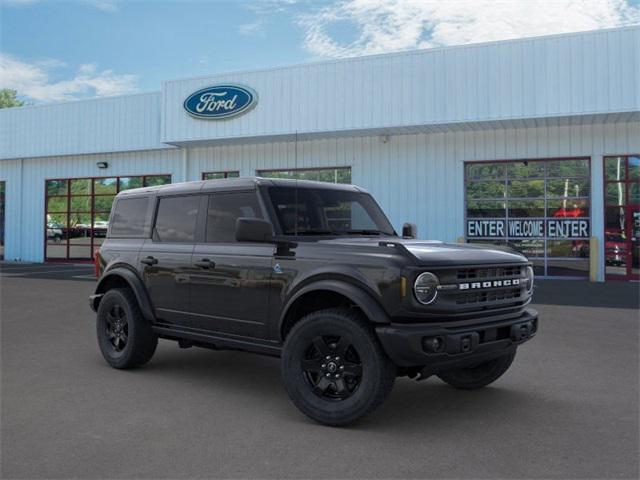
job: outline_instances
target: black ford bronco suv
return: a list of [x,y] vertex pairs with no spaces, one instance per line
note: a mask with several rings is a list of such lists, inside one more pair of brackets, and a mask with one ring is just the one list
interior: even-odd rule
[[537,312],[525,307],[530,303],[533,286],[533,271],[525,256],[507,249],[414,240],[415,227],[407,223],[400,237],[370,194],[356,186],[289,180],[242,178],[184,183],[122,191],[114,202],[107,236],[95,258],[99,281],[89,303],[97,313],[97,336],[100,349],[108,364],[120,369],[140,366],[151,360],[159,339],[177,340],[180,346],[243,350],[281,357],[284,385],[293,402],[304,414],[326,425],[345,425],[376,409],[388,395],[398,375],[420,379],[435,375],[455,388],[474,389],[488,385],[505,373],[514,359],[517,346],[533,337],[537,330]]

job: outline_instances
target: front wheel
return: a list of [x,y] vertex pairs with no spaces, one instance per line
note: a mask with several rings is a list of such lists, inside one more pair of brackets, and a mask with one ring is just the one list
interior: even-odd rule
[[440,372],[436,375],[446,383],[456,388],[467,390],[479,389],[492,383],[502,376],[510,367],[515,357],[516,352],[515,349],[510,353],[472,367]]
[[282,371],[285,387],[294,404],[308,417],[323,424],[334,426],[343,426],[351,423],[371,412],[381,404],[392,389],[396,374],[395,367],[387,357],[370,326],[358,312],[345,309],[328,309],[309,314],[298,322],[288,335],[283,348],[282,361]]

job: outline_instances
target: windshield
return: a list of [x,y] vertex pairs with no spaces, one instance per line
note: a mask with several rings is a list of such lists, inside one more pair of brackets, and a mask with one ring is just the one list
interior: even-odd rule
[[393,228],[380,208],[369,194],[357,192],[318,188],[306,188],[274,187],[269,189],[270,198],[284,235],[395,235]]

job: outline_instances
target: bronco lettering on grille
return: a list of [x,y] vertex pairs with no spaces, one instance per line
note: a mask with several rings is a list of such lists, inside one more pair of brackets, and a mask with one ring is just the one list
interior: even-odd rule
[[504,280],[498,280],[478,282],[464,283],[459,284],[459,290],[467,290],[488,288],[517,286],[520,285],[520,279],[508,279]]

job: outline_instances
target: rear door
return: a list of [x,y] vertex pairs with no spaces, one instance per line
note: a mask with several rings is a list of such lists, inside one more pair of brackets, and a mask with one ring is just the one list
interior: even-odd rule
[[192,263],[197,269],[191,277],[191,304],[192,322],[199,328],[221,333],[257,338],[268,338],[268,302],[271,285],[272,266],[275,249],[274,244],[235,242],[235,226],[237,218],[265,218],[256,191],[235,191],[209,194],[205,224],[205,243],[196,244],[192,258]]
[[189,323],[189,306],[191,263],[196,235],[196,228],[201,195],[175,195],[173,196],[159,196],[151,238],[146,240],[139,255],[140,268],[157,317],[160,321],[185,325]]

